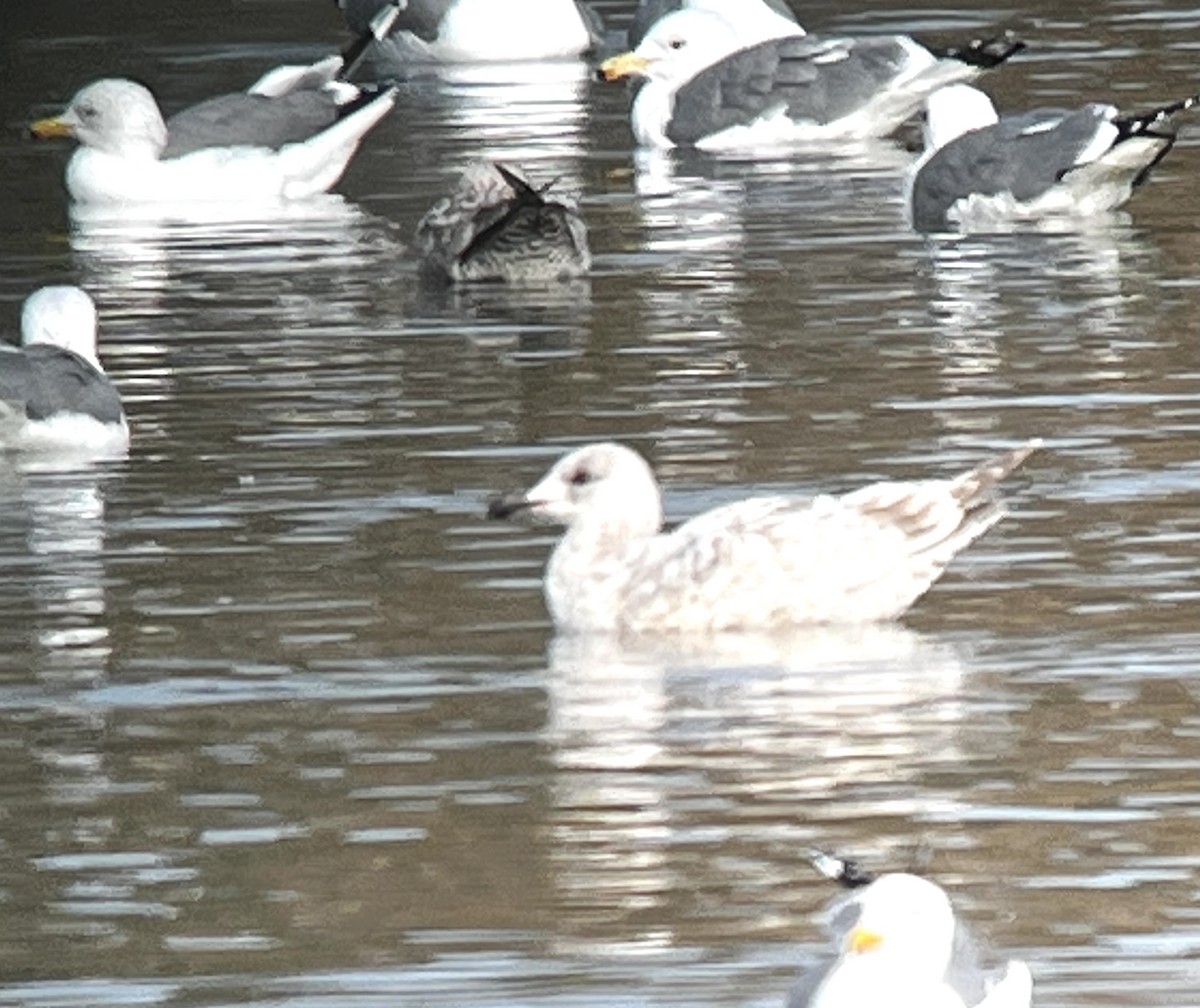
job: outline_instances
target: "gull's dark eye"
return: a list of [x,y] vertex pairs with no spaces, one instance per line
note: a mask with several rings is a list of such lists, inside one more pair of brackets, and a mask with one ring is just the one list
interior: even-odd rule
[[682,49],[686,44],[686,40],[679,38],[673,38],[668,43],[669,48],[676,50]]
[[96,115],[96,109],[89,105],[78,106],[76,110],[81,118],[86,119],[90,119]]
[[575,486],[582,486],[592,481],[592,474],[586,469],[578,469],[570,475],[569,482]]

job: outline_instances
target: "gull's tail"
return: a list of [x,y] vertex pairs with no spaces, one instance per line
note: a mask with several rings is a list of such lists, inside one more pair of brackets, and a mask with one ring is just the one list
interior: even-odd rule
[[964,511],[968,513],[988,504],[996,487],[1034,452],[1042,446],[1042,439],[1032,439],[1017,448],[991,459],[954,480],[951,487],[951,494],[957,500]]
[[279,151],[286,178],[284,195],[288,198],[303,198],[324,192],[331,188],[342,175],[364,136],[389,112],[395,103],[397,88],[389,88],[366,93],[362,104],[343,116],[333,125],[305,141],[287,145]]

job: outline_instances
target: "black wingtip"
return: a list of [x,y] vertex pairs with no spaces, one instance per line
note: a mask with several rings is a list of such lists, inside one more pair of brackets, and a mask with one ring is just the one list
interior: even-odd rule
[[809,851],[810,861],[819,873],[847,889],[861,888],[874,881],[875,876],[861,868],[857,861],[841,858],[817,849],[813,849]]
[[1027,47],[1026,43],[1018,38],[1009,30],[1000,35],[981,39],[974,39],[962,46],[932,51],[940,57],[956,59],[970,66],[985,70],[993,68],[1003,63]]
[[1161,106],[1144,113],[1132,114],[1117,118],[1113,123],[1118,127],[1122,139],[1137,135],[1147,135],[1173,139],[1170,134],[1153,133],[1154,128],[1161,125],[1176,114],[1190,110],[1200,102],[1200,95],[1190,95],[1178,101]]
[[493,162],[493,166],[518,197],[540,203],[542,202],[539,191],[529,184],[527,180],[512,169],[499,162]]

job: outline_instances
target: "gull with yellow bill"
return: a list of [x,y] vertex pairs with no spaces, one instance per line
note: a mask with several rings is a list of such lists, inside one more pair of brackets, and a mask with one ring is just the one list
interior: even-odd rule
[[853,864],[814,851],[816,867],[852,890],[832,904],[826,920],[835,954],[799,976],[788,995],[787,1008],[865,1008],[885,1005],[889,1008],[1031,1008],[1033,980],[1028,965],[1017,959],[993,966],[962,920],[956,916],[946,891],[931,881],[909,873],[888,873],[872,878]]
[[830,37],[807,35],[802,27],[759,0],[692,0],[655,22],[632,51],[608,58],[599,68],[603,79],[644,78],[631,108],[632,131],[639,146],[657,148],[689,147],[720,151],[859,141],[887,136],[918,111],[926,97],[940,87],[973,78],[1022,50],[1024,44],[1006,34],[947,49],[930,48],[905,35]]

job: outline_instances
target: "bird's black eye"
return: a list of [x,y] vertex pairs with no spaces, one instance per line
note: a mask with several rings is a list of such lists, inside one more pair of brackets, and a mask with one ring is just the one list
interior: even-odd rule
[[686,45],[686,41],[681,38],[673,38],[668,43],[669,48],[676,50],[682,49]]
[[83,106],[78,106],[76,110],[81,118],[90,119],[96,115],[96,109],[89,105],[81,105]]
[[575,486],[582,486],[592,481],[592,474],[586,469],[581,468],[572,473],[569,478],[569,482]]

